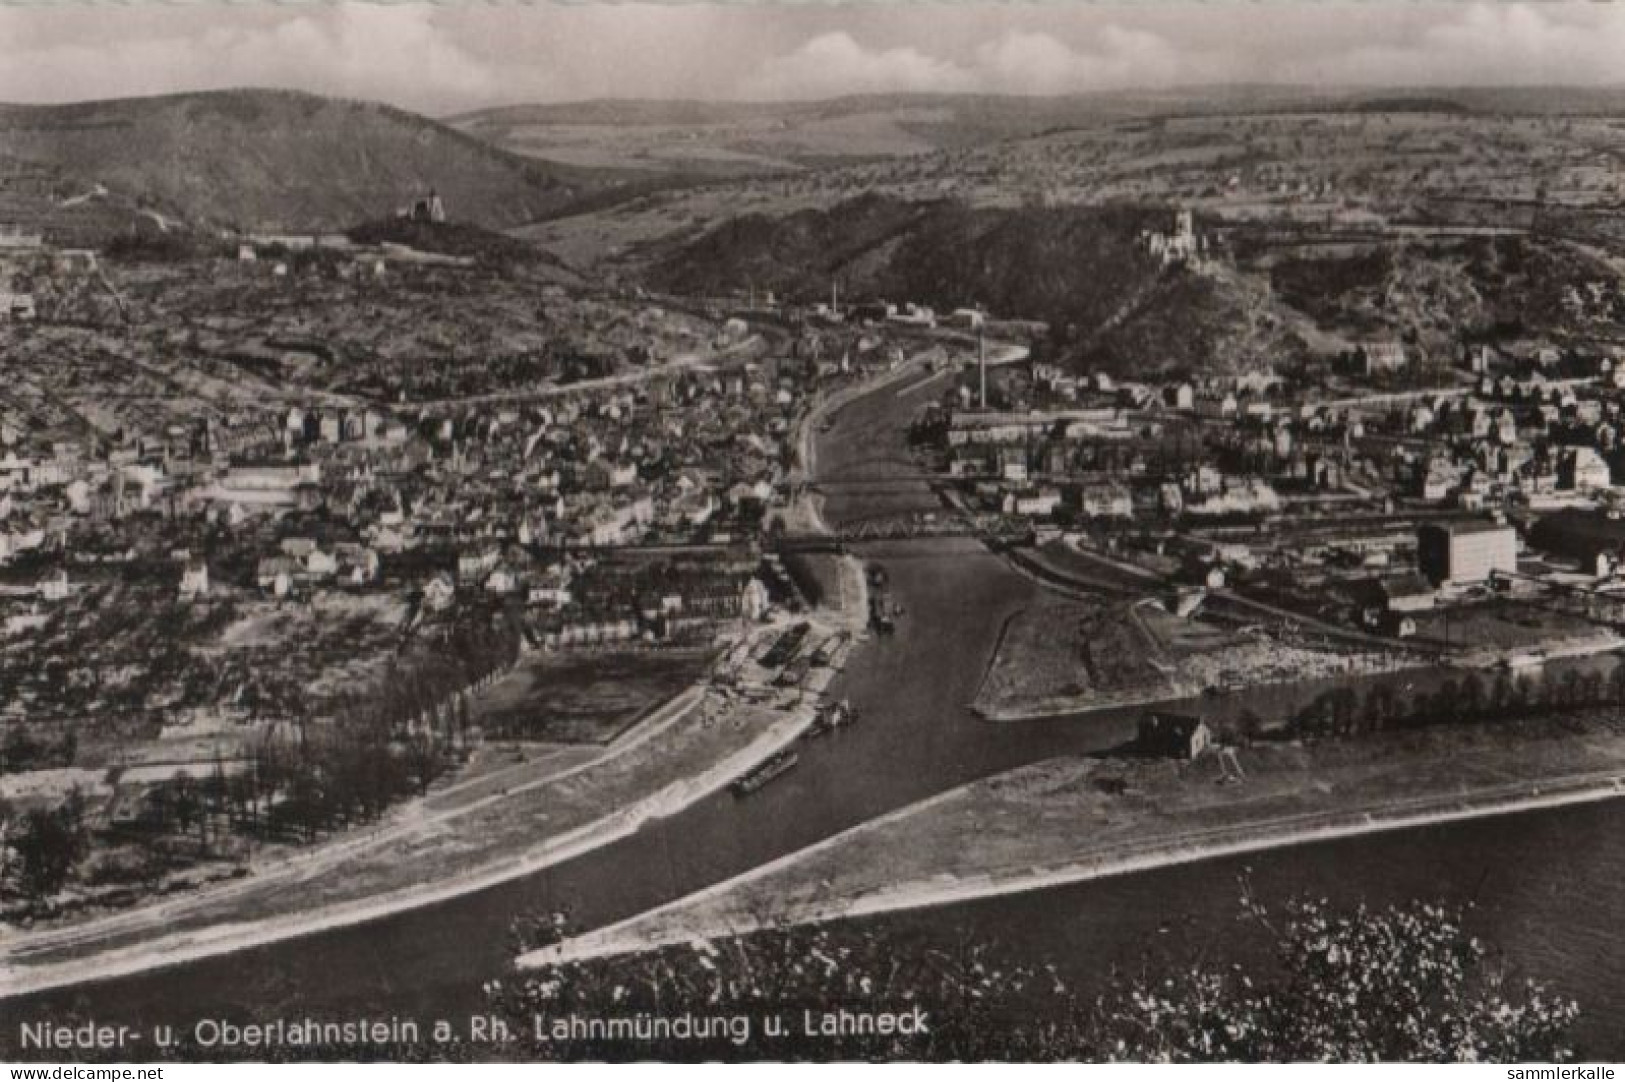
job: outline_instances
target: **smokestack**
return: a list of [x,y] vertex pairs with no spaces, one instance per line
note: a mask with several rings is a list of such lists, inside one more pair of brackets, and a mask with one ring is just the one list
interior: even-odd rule
[[980,393],[980,408],[985,411],[987,407],[987,361],[985,343],[985,335],[978,333],[979,355]]

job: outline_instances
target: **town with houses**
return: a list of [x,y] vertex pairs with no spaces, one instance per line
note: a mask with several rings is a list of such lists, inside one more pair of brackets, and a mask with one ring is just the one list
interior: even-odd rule
[[[914,419],[910,435],[921,463],[936,471],[960,523],[1029,545],[1074,547],[1183,591],[1233,591],[1291,620],[1437,650],[1480,646],[1504,662],[1615,644],[1609,627],[1565,618],[1625,602],[1625,519],[1615,504],[1625,372],[1620,353],[1534,341],[1503,348],[1462,342],[1454,356],[1417,356],[1399,339],[1359,341],[1337,358],[1326,385],[1280,376],[1267,361],[1237,376],[1145,383],[1026,361],[988,366],[991,313],[871,300],[786,308],[768,298],[588,299],[576,311],[561,286],[540,284],[541,319],[608,327],[573,383],[532,373],[571,364],[546,348],[514,355],[490,385],[422,387],[391,371],[399,342],[366,342],[368,396],[319,329],[357,308],[483,268],[333,242],[245,241],[212,262],[111,279],[96,255],[6,229],[8,392],[0,417],[0,560],[7,775],[40,774],[120,802],[199,772],[187,749],[206,747],[212,769],[243,770],[267,732],[328,710],[409,652],[501,628],[531,652],[708,645],[808,598],[774,552],[808,486],[795,463],[796,428],[835,390],[915,362],[961,375]],[[1171,232],[1145,235],[1149,255],[1198,274],[1213,250],[1182,209]],[[1457,606],[1488,628],[1483,644],[1440,637]],[[1563,299],[1577,320],[1612,300],[1601,283]],[[957,529],[947,512],[881,525],[905,533]],[[423,341],[448,332],[426,311],[393,336]],[[115,387],[91,383],[90,363],[116,359],[130,374]],[[1501,606],[1527,603],[1562,615],[1534,623],[1497,616]],[[439,225],[446,215],[438,195],[402,212]],[[165,313],[157,330],[131,328],[135,304]],[[330,296],[335,313],[306,314],[294,300]],[[226,386],[234,366],[270,388]]]
[[[493,999],[492,958],[505,977],[720,941],[724,937],[922,911],[1346,836],[1618,795],[1625,750],[1625,263],[1589,204],[1485,184],[1494,197],[1410,199],[1410,157],[1457,122],[1556,140],[1556,121],[1457,114],[1408,101],[1339,112],[1132,118],[1038,128],[1004,145],[816,161],[791,171],[609,180],[585,167],[542,185],[532,161],[478,182],[552,204],[502,217],[453,169],[370,193],[358,225],[309,229],[249,213],[196,220],[0,158],[0,925],[0,983],[50,1008],[95,982],[184,980],[229,992],[231,955],[308,958],[377,933],[415,944],[399,975],[354,977],[378,1004],[420,978]],[[1306,139],[1325,154],[1299,173],[1248,158]],[[1370,174],[1330,177],[1346,141],[1371,154]],[[500,111],[463,124],[481,139],[515,119]],[[1045,183],[1015,185],[996,171],[1037,163]],[[306,961],[289,1003],[322,981]],[[272,96],[254,109],[328,107]]]
[[[0,564],[5,800],[27,806],[73,799],[115,852],[139,839],[136,864],[110,859],[94,906],[193,861],[241,860],[254,846],[229,839],[249,816],[256,842],[297,837],[312,816],[328,827],[361,812],[303,805],[285,791],[265,792],[266,808],[226,811],[225,787],[262,783],[280,745],[305,742],[405,669],[450,651],[460,664],[391,708],[385,744],[432,729],[450,767],[482,739],[528,735],[468,721],[469,693],[528,656],[668,653],[683,658],[784,631],[783,614],[805,611],[818,583],[789,573],[768,539],[784,529],[797,430],[831,392],[899,365],[906,335],[935,324],[930,311],[879,306],[879,320],[845,319],[827,306],[792,322],[768,300],[752,320],[732,301],[666,303],[643,295],[573,298],[552,282],[400,248],[366,249],[341,238],[244,239],[210,260],[140,266],[117,284],[93,251],[63,251],[39,236],[8,229],[4,257],[13,302],[2,324],[11,389],[0,408]],[[427,310],[454,279],[475,280],[526,314],[498,331],[533,345],[498,364],[469,360],[481,381],[406,382],[403,340],[449,340],[461,317]],[[187,850],[159,842],[175,828],[174,800],[202,786],[225,841]],[[392,305],[405,316],[381,336],[353,323],[324,340],[350,309]],[[445,221],[438,196],[399,212],[435,226]],[[427,785],[429,766],[384,787]],[[825,654],[851,636],[825,637]]]
[[[832,299],[802,308],[766,297],[658,298],[639,293],[581,298],[524,271],[495,283],[487,266],[332,240],[247,239],[213,259],[107,271],[105,257],[6,229],[8,395],[0,409],[0,683],[7,799],[91,797],[91,818],[162,816],[172,786],[247,773],[285,734],[332,716],[419,653],[452,650],[471,659],[452,701],[523,654],[712,648],[818,603],[802,531],[817,491],[797,448],[820,405],[874,378],[952,376],[910,423],[911,454],[937,477],[945,506],[847,530],[855,538],[972,532],[1043,562],[1059,551],[1166,594],[1183,617],[1209,593],[1334,640],[1384,644],[1384,656],[1473,656],[1483,666],[1528,666],[1566,652],[1613,649],[1625,587],[1625,523],[1614,482],[1624,469],[1625,353],[1531,341],[1424,356],[1397,338],[1360,341],[1330,360],[1324,381],[1278,373],[1266,358],[1239,375],[1147,383],[1026,359],[1036,328],[972,308],[939,317],[923,303]],[[411,347],[456,333],[459,316],[412,300],[459,277],[482,282],[516,311],[520,289],[537,291],[536,324],[498,327],[511,342],[563,324],[575,345],[513,349],[485,384],[412,382],[402,361]],[[1171,273],[1203,274],[1217,247],[1182,209],[1143,245]],[[1615,301],[1600,282],[1563,300],[1577,322]],[[361,309],[403,314],[382,336],[342,322]],[[408,728],[445,724],[438,704],[404,706]],[[446,211],[436,195],[400,213],[443,227]],[[883,601],[871,598],[871,625],[891,626]]]

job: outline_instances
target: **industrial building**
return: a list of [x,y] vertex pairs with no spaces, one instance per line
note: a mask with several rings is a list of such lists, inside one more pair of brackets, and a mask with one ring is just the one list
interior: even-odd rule
[[1459,585],[1484,582],[1495,572],[1515,572],[1517,567],[1517,539],[1514,527],[1490,522],[1459,523],[1422,525],[1418,530],[1417,549],[1419,570],[1432,582],[1441,585]]

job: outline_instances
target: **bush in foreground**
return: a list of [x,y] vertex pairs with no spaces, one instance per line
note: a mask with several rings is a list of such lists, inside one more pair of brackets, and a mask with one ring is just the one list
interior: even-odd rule
[[[487,993],[524,1039],[524,1056],[544,1059],[923,1060],[1335,1061],[1564,1061],[1575,1057],[1570,1036],[1579,1008],[1535,983],[1508,981],[1487,946],[1466,931],[1461,911],[1426,903],[1338,912],[1323,902],[1295,899],[1275,913],[1244,895],[1242,915],[1266,932],[1274,957],[1149,968],[1135,977],[1115,975],[1104,994],[1080,1000],[1050,967],[1023,966],[983,942],[907,951],[882,931],[848,926],[785,928],[629,957],[575,963],[488,984]],[[851,1033],[850,1019],[926,1017],[924,1033]]]

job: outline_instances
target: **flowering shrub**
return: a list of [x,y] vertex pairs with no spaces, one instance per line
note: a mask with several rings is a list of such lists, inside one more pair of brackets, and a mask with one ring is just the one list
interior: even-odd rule
[[[905,1059],[963,1060],[1055,1058],[1055,1048],[1076,1047],[1077,1036],[1068,1032],[1079,1020],[1065,987],[1050,970],[1013,965],[985,944],[964,941],[951,948],[899,952],[885,935],[816,926],[785,928],[628,957],[572,963],[530,975],[489,982],[485,991],[515,1029],[531,1037],[526,1054],[556,1059],[795,1060]],[[551,1027],[572,1019],[617,1019],[623,1023],[620,1037],[558,1036]],[[925,1027],[887,1034],[840,1032],[843,1015],[853,1030],[886,1014],[896,1019],[923,1018]],[[683,1035],[661,1034],[675,1019],[687,1019]],[[833,1031],[814,1030],[827,1019]],[[1051,1010],[1034,1008],[1047,999]]]
[[1198,966],[1126,985],[1101,998],[1092,1031],[1108,1059],[1203,1061],[1457,1062],[1564,1061],[1575,1056],[1568,1039],[1579,1007],[1528,981],[1514,987],[1491,962],[1487,946],[1466,932],[1460,911],[1420,901],[1375,912],[1362,906],[1351,913],[1337,913],[1323,900],[1294,899],[1275,917],[1256,899],[1245,897],[1243,911],[1270,931],[1280,965],[1269,975],[1251,974],[1237,964],[1223,970]]
[[[988,944],[963,940],[951,948],[907,949],[883,930],[851,926],[783,928],[630,956],[573,963],[488,983],[486,994],[524,1038],[524,1055],[544,1059],[789,1060],[807,1059],[1239,1061],[1563,1061],[1575,1057],[1568,1036],[1578,1015],[1577,1006],[1532,983],[1507,981],[1485,944],[1465,931],[1462,911],[1420,902],[1376,910],[1336,911],[1323,900],[1293,899],[1274,914],[1244,891],[1242,915],[1266,932],[1274,948],[1275,964],[1160,965],[1131,979],[1117,975],[1097,997],[1081,1000],[1050,967],[1018,965]],[[856,1032],[856,1019],[915,1014],[929,1024],[917,1032]],[[571,1020],[600,1020],[600,1031],[571,1027]]]

